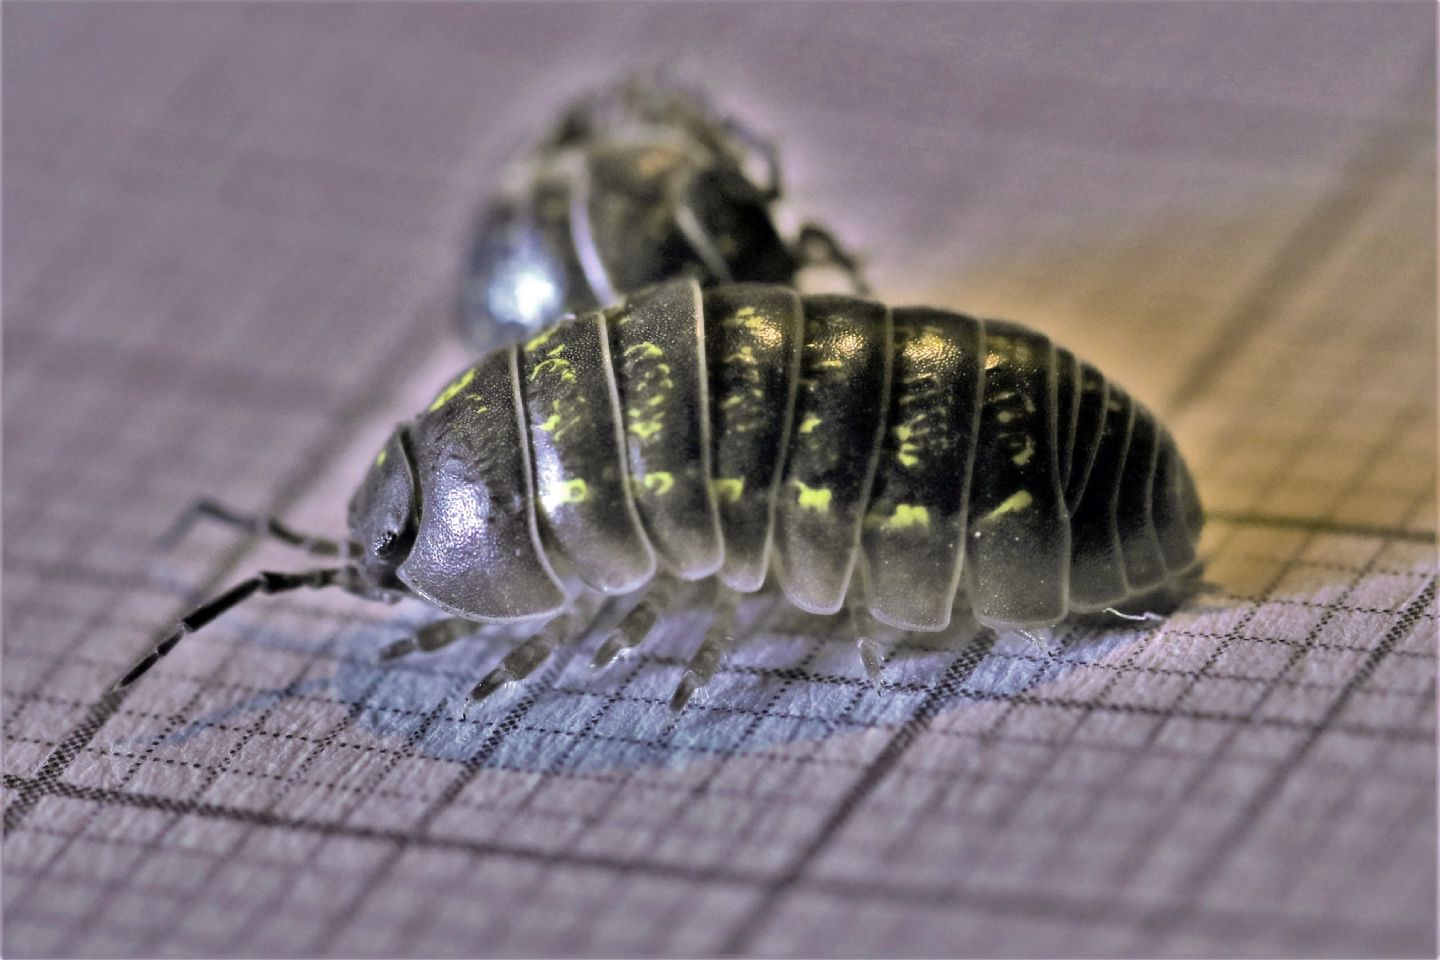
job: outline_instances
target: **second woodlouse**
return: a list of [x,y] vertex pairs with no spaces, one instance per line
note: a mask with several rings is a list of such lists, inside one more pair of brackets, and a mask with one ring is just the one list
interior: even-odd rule
[[693,276],[705,285],[735,281],[791,283],[806,265],[831,265],[847,274],[854,289],[864,290],[856,261],[825,228],[812,223],[801,226],[794,241],[783,239],[773,217],[783,192],[778,148],[737,120],[721,114],[699,93],[644,77],[634,77],[572,104],[535,148],[507,169],[479,221],[461,277],[460,322],[470,344],[484,349],[504,339],[528,337],[565,315],[613,303],[624,293],[680,276]]

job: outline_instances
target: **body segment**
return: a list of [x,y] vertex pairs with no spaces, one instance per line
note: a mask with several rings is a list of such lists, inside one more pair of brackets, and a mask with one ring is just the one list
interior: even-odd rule
[[[896,309],[853,296],[800,296],[787,287],[760,285],[721,286],[705,292],[689,279],[666,283],[551,328],[519,350],[513,387],[526,413],[530,500],[540,546],[523,576],[539,617],[556,602],[544,571],[574,567],[583,583],[611,594],[638,588],[658,569],[690,581],[716,575],[732,590],[758,591],[770,575],[792,604],[821,614],[858,602],[881,621],[912,630],[942,630],[961,592],[978,622],[999,628],[1049,627],[1073,612],[1102,609],[1163,587],[1194,569],[1198,514],[1192,482],[1169,436],[1151,414],[1091,367],[1027,327],[926,308]],[[467,500],[425,473],[441,461],[427,451],[422,476],[418,550],[426,557],[461,525],[435,518]],[[475,379],[408,428],[413,438],[451,437],[451,404],[474,404],[482,380],[499,396],[504,364],[491,357],[461,376]],[[518,505],[505,542],[527,557]],[[489,442],[490,433],[456,433],[465,442]],[[492,613],[479,605],[460,614],[488,620]],[[481,465],[495,458],[478,447],[468,453]]]
[[856,562],[861,528],[867,508],[888,406],[892,345],[892,321],[888,307],[844,296],[804,297],[805,337],[794,417],[796,426],[785,458],[777,506],[775,573],[786,598],[811,613],[833,613],[842,607]]
[[985,351],[983,325],[974,319],[938,310],[912,308],[895,310],[889,412],[862,541],[870,610],[881,621],[905,628],[929,630],[943,629],[948,623],[965,556],[971,469],[985,368],[978,361]]

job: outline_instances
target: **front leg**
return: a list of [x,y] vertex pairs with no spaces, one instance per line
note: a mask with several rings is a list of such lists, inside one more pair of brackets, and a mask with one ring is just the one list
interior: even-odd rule
[[421,628],[411,636],[388,645],[379,652],[376,661],[383,662],[394,660],[414,652],[432,652],[443,648],[463,637],[474,634],[484,628],[483,624],[457,617],[452,617],[433,622]]

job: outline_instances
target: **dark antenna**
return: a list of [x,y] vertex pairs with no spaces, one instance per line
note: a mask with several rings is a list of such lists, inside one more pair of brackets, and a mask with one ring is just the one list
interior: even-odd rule
[[319,589],[348,582],[356,571],[350,567],[335,567],[293,572],[263,571],[237,584],[219,596],[203,604],[182,618],[169,636],[138,660],[113,688],[111,692],[118,691],[131,685],[174,648],[183,637],[200,629],[218,617],[256,594],[272,595],[303,588]]
[[316,556],[341,556],[344,548],[334,540],[300,532],[272,517],[239,511],[210,498],[201,498],[192,503],[176,520],[169,530],[158,539],[157,546],[168,550],[180,541],[197,520],[209,519],[257,536],[267,536]]

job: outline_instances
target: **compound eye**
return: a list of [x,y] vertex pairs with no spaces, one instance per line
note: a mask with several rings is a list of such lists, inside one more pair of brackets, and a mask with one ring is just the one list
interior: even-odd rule
[[400,535],[398,531],[386,529],[377,536],[372,543],[372,551],[378,557],[384,558],[395,553],[400,540]]

